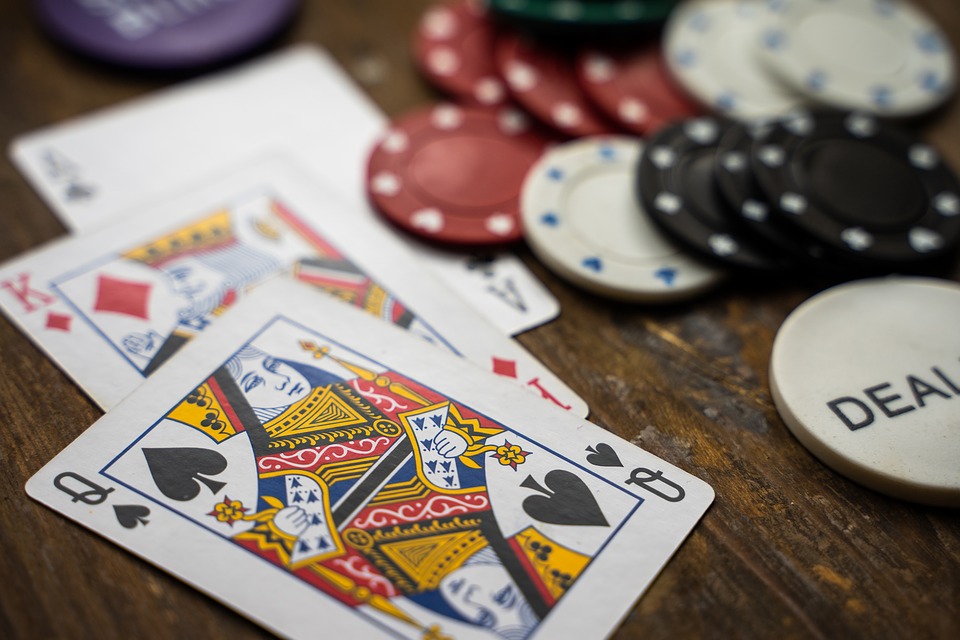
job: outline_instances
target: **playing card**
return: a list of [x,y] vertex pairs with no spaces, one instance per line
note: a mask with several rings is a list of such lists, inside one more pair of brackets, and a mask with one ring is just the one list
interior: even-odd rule
[[581,399],[518,344],[499,332],[421,265],[407,246],[377,225],[369,225],[331,194],[318,189],[288,158],[252,159],[173,201],[147,210],[134,210],[113,225],[82,236],[62,239],[0,267],[0,307],[100,405],[109,410],[194,336],[216,330],[217,321],[236,300],[259,283],[283,274],[311,283],[356,306],[407,329],[494,372],[513,379],[541,397],[584,416],[589,411]]
[[[72,231],[87,231],[114,218],[195,186],[199,177],[217,174],[239,158],[282,151],[296,157],[313,178],[331,186],[356,215],[375,225],[384,225],[367,204],[364,176],[367,154],[387,126],[386,119],[325,52],[315,47],[300,46],[242,66],[20,137],[10,147],[10,157],[55,212]],[[555,318],[557,302],[515,258],[507,268],[514,291],[504,291],[505,284],[470,286],[475,280],[457,256],[421,250],[430,254],[427,267],[460,279],[464,299],[511,335]],[[490,270],[501,260],[511,261],[507,253],[493,256]]]
[[451,288],[467,299],[484,300],[483,307],[487,310],[486,317],[505,334],[513,335],[535,327],[557,316],[560,311],[559,303],[516,255],[507,252],[456,254],[419,244],[416,249],[418,257],[424,260],[428,267],[435,266],[434,272]]
[[34,476],[27,485],[29,495],[191,584],[279,634],[296,638],[375,638],[599,638],[611,633],[711,503],[713,491],[700,480],[590,423],[544,403],[504,381],[291,280],[278,280],[255,291],[221,322],[218,331],[200,337]]

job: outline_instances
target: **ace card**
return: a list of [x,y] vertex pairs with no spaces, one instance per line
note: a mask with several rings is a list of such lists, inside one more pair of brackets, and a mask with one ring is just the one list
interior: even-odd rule
[[586,421],[539,400],[506,381],[293,280],[277,280],[257,289],[221,321],[217,332],[202,335],[30,479],[26,489],[32,497],[183,580],[280,635],[293,638],[318,637],[509,640],[606,637],[617,626],[710,505],[714,493],[704,482]]
[[388,322],[401,326],[439,347],[458,354],[488,370],[512,378],[546,400],[585,416],[588,408],[579,397],[517,343],[489,324],[418,261],[408,246],[378,226],[367,224],[333,194],[322,190],[290,159],[278,156],[252,159],[176,199],[144,210],[136,208],[114,224],[84,235],[61,239],[0,266],[0,308],[104,409],[113,407],[195,335],[211,332],[233,303],[261,283],[276,277],[291,277],[309,283]]

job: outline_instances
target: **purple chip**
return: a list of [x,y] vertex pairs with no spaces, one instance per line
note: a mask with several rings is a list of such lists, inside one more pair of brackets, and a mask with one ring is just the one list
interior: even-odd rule
[[299,0],[35,0],[36,13],[47,30],[65,45],[89,56],[124,66],[158,69],[170,69],[205,66],[224,61],[255,48],[279,32],[292,18],[299,6]]

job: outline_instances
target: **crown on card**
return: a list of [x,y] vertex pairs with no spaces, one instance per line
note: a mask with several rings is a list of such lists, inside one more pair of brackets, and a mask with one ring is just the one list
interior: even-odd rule
[[234,241],[230,212],[222,210],[169,234],[161,237],[143,246],[125,253],[123,257],[145,263],[154,266],[158,266],[167,261],[180,256],[221,247]]

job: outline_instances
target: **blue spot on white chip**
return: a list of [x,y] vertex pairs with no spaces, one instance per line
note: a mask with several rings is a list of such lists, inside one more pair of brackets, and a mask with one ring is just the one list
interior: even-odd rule
[[925,53],[936,54],[942,53],[946,50],[944,44],[941,38],[934,31],[926,31],[919,34],[916,39],[916,43],[919,49]]
[[548,226],[554,227],[558,226],[560,221],[557,215],[553,212],[547,212],[542,215],[540,219],[542,223]]
[[615,150],[612,146],[608,145],[600,145],[597,150],[599,155],[601,159],[608,161],[616,159],[616,154]]
[[812,70],[806,80],[805,84],[811,91],[822,91],[827,84],[828,76],[823,70]]
[[583,259],[581,264],[586,268],[598,273],[602,271],[603,267],[602,260],[598,257],[589,257],[584,259]]
[[891,106],[893,96],[893,92],[889,87],[883,86],[879,86],[871,89],[871,100],[877,107],[886,108]]
[[767,48],[773,51],[779,51],[784,49],[786,45],[786,37],[784,31],[777,29],[769,29],[763,33],[763,42]]
[[547,177],[552,180],[557,181],[562,181],[565,176],[564,172],[560,168],[552,167],[547,170]]
[[945,90],[945,84],[941,82],[939,76],[934,72],[927,72],[922,74],[920,80],[920,85],[923,90],[933,93],[939,93]]
[[697,62],[697,54],[692,50],[687,49],[677,53],[674,59],[679,66],[689,68],[694,66]]
[[668,286],[673,286],[677,275],[677,270],[669,267],[663,267],[654,272],[654,277],[664,282]]
[[734,94],[728,91],[719,95],[715,101],[715,105],[718,110],[722,112],[727,112],[733,110],[737,104],[737,100]]

